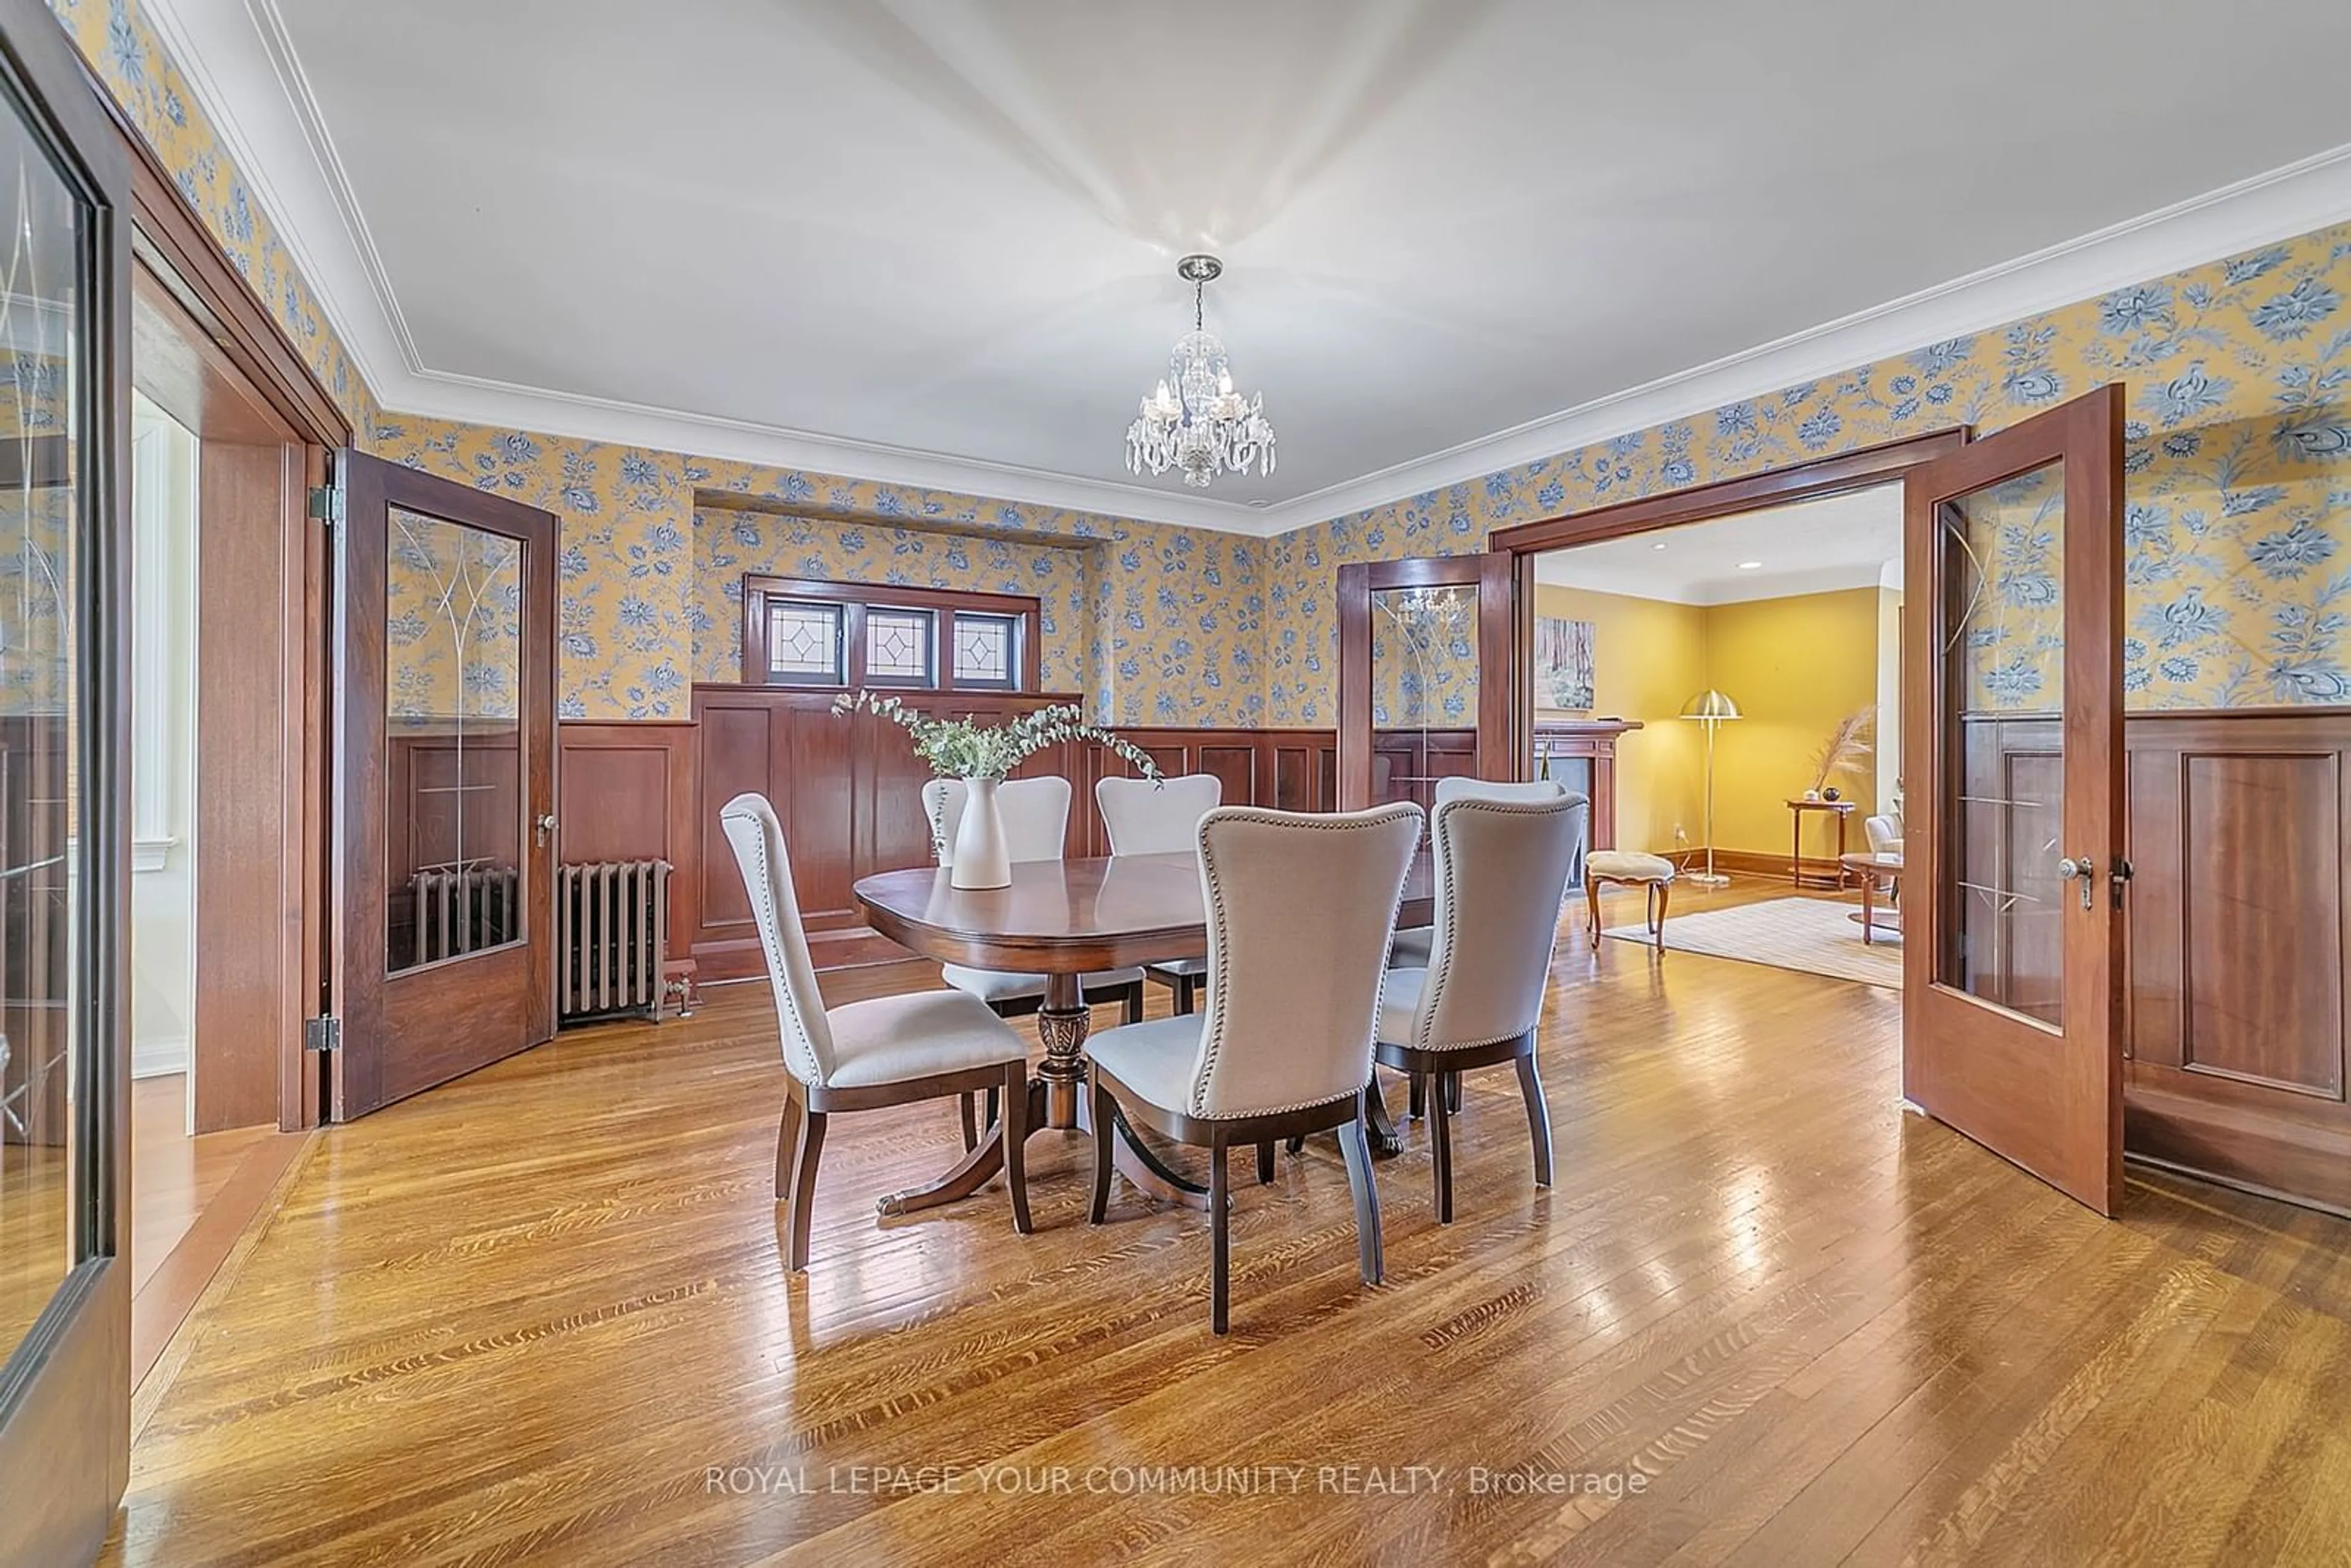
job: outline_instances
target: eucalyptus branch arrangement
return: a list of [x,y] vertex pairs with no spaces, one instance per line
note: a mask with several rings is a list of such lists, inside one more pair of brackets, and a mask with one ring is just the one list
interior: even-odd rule
[[1839,720],[1814,758],[1816,776],[1813,789],[1815,793],[1826,788],[1833,775],[1856,768],[1872,754],[1876,712],[1875,707],[1865,707]]
[[835,697],[831,711],[841,716],[863,710],[904,727],[911,736],[914,751],[940,779],[1003,779],[1023,760],[1040,751],[1065,742],[1089,741],[1100,744],[1124,760],[1144,778],[1158,780],[1161,773],[1149,757],[1126,739],[1085,721],[1075,705],[1058,705],[1036,709],[999,726],[926,716],[910,707],[898,696],[862,689]]

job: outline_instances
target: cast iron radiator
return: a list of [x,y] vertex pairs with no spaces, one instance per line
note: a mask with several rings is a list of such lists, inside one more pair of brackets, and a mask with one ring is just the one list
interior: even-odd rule
[[673,867],[664,860],[561,865],[559,870],[557,894],[557,1004],[559,1021],[569,1022],[641,1011],[658,1020],[662,1014],[668,913],[667,886]]

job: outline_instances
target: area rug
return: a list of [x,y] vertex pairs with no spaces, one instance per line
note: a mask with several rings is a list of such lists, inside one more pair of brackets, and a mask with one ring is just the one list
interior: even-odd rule
[[[1674,950],[1755,963],[1898,989],[1902,983],[1902,950],[1898,935],[1880,929],[1874,945],[1865,945],[1859,923],[1848,917],[1858,912],[1858,904],[1800,897],[1791,897],[1684,915],[1669,914],[1665,925],[1665,946]],[[1646,946],[1650,936],[1643,926],[1633,925],[1604,928],[1605,936]]]

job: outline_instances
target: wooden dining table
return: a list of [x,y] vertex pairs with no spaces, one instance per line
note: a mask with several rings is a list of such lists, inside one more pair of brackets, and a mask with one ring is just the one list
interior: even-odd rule
[[[1037,1023],[1045,1055],[1029,1084],[1029,1129],[1091,1130],[1084,1045],[1092,1020],[1080,989],[1081,976],[1115,968],[1207,956],[1207,915],[1196,857],[1191,852],[1015,862],[1009,885],[991,890],[956,889],[946,868],[925,867],[879,873],[857,881],[852,891],[876,930],[923,956],[966,967],[1043,976],[1046,988]],[[956,1200],[978,1189],[1002,1167],[1001,1118],[963,1161],[935,1183],[883,1198],[883,1213],[902,1215]],[[1204,1207],[1207,1189],[1171,1168],[1122,1121],[1114,1131],[1113,1166],[1146,1194],[1172,1202]],[[1429,857],[1424,850],[1408,871],[1395,924],[1400,927],[1428,924],[1433,904]],[[1374,1138],[1392,1153],[1398,1143],[1374,1094]]]

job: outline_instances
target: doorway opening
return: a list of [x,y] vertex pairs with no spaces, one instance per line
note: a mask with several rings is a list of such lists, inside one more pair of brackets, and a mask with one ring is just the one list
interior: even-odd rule
[[1592,799],[1591,844],[1604,858],[1582,918],[1583,939],[1646,944],[1857,981],[1900,994],[1901,767],[1899,728],[1905,526],[1899,481],[1544,551],[1533,556],[1528,705],[1529,771]]
[[306,509],[310,446],[263,396],[143,258],[132,270],[130,707],[132,1375],[142,1377],[296,1159],[317,1116],[317,1073],[302,1058],[302,1019],[318,1007],[319,968],[306,955],[306,923],[317,917],[309,758],[313,681]]

